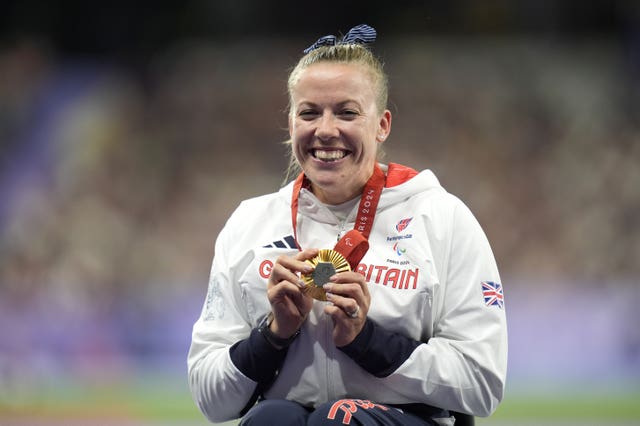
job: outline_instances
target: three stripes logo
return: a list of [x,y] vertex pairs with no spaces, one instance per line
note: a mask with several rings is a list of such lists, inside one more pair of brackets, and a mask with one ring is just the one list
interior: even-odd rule
[[293,236],[294,235],[290,235],[286,236],[280,240],[273,241],[273,242],[262,247],[265,248],[269,248],[292,249],[296,249],[298,248],[295,240]]

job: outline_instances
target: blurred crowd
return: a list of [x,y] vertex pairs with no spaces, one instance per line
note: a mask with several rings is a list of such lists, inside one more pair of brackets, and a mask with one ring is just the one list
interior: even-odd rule
[[[131,69],[118,64],[59,57],[38,40],[26,40],[0,51],[0,335],[0,367],[22,362],[47,367],[51,354],[78,369],[85,356],[113,361],[124,355],[145,356],[151,354],[184,357],[190,329],[204,299],[214,240],[227,217],[242,199],[277,190],[282,184],[287,161],[286,73],[300,53],[300,40],[272,40],[233,42],[182,41],[154,55],[143,68]],[[581,285],[638,286],[640,270],[640,71],[628,49],[606,40],[564,42],[550,39],[454,38],[388,38],[375,46],[389,71],[393,130],[385,148],[387,161],[433,169],[445,187],[468,203],[489,236],[507,287],[534,280],[551,288],[556,279]],[[9,371],[0,371],[0,384]]]

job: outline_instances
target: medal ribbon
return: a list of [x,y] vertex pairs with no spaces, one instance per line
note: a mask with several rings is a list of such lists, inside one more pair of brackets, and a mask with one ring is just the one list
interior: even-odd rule
[[[377,207],[386,178],[384,173],[376,162],[374,172],[365,185],[358,208],[354,229],[346,233],[337,243],[334,248],[346,258],[350,265],[352,270],[356,270],[355,269],[368,250],[369,246],[368,239],[372,228]],[[297,178],[294,184],[291,204],[292,214],[292,223],[295,242],[299,249],[301,248],[297,238],[297,225],[298,203],[299,194],[306,181],[303,172]]]

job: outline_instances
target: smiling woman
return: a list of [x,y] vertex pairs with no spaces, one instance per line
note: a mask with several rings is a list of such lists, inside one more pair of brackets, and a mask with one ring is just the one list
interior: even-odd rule
[[298,73],[291,90],[291,105],[289,128],[292,144],[292,151],[311,183],[312,192],[324,203],[335,205],[348,201],[359,195],[373,172],[379,145],[385,140],[391,129],[391,113],[385,109],[379,113],[376,101],[375,81],[366,66],[323,61],[306,67]]
[[365,425],[452,425],[455,411],[487,416],[494,411],[502,398],[505,383],[507,342],[504,304],[487,304],[483,296],[483,283],[492,282],[504,301],[495,259],[482,229],[463,203],[443,189],[432,171],[416,171],[402,165],[378,163],[378,153],[391,131],[391,114],[387,108],[387,80],[380,62],[365,45],[375,40],[375,30],[365,25],[355,27],[341,40],[326,35],[309,47],[289,76],[289,126],[291,157],[301,173],[280,191],[242,202],[217,239],[207,298],[200,319],[195,323],[188,363],[191,390],[200,409],[212,421],[218,422],[240,417],[243,425],[349,424],[352,420]]
[[[361,96],[372,91],[378,116],[386,114],[388,97],[388,79],[381,62],[371,51],[361,44],[353,43],[341,43],[324,45],[320,43],[321,39],[305,51],[306,55],[302,57],[298,63],[291,72],[288,79],[290,125],[291,130],[291,120],[295,115],[296,107],[293,98],[301,78],[305,72],[310,66],[319,64],[346,65],[354,73],[356,78],[360,77],[366,81],[358,81],[366,87],[364,92],[352,92]],[[300,165],[293,153],[290,159],[288,178],[300,172]],[[379,142],[384,141],[389,133],[391,115],[388,114],[389,120],[387,132],[378,134]],[[355,115],[359,112],[346,107],[343,114],[344,119],[350,114]],[[334,84],[331,89],[342,86]],[[358,68],[362,73],[354,72]],[[309,110],[310,114],[315,112]],[[378,148],[378,153],[382,152]]]

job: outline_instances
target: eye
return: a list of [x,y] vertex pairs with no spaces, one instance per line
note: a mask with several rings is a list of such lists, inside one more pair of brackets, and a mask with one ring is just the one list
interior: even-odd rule
[[304,109],[298,112],[298,117],[302,118],[304,120],[310,120],[314,118],[318,115],[318,112],[312,109]]
[[353,120],[359,116],[359,111],[352,109],[343,109],[345,110],[341,110],[339,114],[341,118],[345,119],[346,120]]

